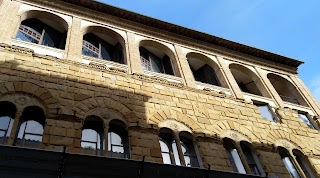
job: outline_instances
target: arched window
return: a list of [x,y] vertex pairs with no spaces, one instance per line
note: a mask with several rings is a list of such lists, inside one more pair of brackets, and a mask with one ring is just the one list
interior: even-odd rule
[[14,145],[20,146],[33,147],[38,147],[41,145],[44,129],[45,120],[45,116],[43,110],[40,108],[36,106],[30,106],[26,108],[25,108],[20,119],[19,125],[19,129],[16,135]]
[[262,83],[259,77],[252,71],[248,68],[238,64],[230,64],[229,69],[230,67],[231,72],[237,83],[240,89],[244,92],[266,97],[270,97],[266,89]]
[[82,54],[88,56],[96,58],[103,59],[109,61],[111,61],[123,64],[125,63],[124,59],[124,55],[123,46],[115,39],[107,35],[101,33],[97,33],[93,32],[95,33],[88,33],[84,35],[83,39]]
[[166,164],[181,165],[180,159],[179,157],[178,148],[172,132],[171,130],[166,128],[162,128],[160,131],[159,137],[160,146],[163,158],[163,162]]
[[10,136],[13,124],[14,119],[13,118],[15,117],[16,109],[14,105],[12,103],[8,102],[0,102],[0,144],[2,144],[6,143],[6,142]]
[[[33,43],[60,49],[64,49],[65,47],[67,33],[66,29],[59,24],[55,22],[50,18],[43,18],[47,15],[43,15],[43,17],[36,16],[38,17],[36,18],[30,18],[22,21],[17,33],[16,38],[25,41]],[[42,13],[45,14],[49,14],[47,13]],[[48,16],[52,16],[54,15],[50,15]]]
[[240,142],[240,144],[242,151],[244,154],[247,162],[252,174],[255,175],[260,175],[260,176],[264,175],[264,172],[262,168],[258,158],[254,151],[250,148],[249,144],[245,142]]
[[175,75],[173,67],[173,63],[172,59],[174,56],[172,52],[164,46],[154,42],[146,41],[142,41],[139,48],[140,54],[141,65],[142,69],[159,73],[162,73],[171,75]]
[[278,147],[278,150],[281,158],[287,169],[291,176],[291,177],[296,178],[301,178],[301,177],[297,169],[295,164],[294,163],[294,162],[290,156],[290,155],[285,148],[281,147]]
[[189,133],[185,132],[181,132],[180,135],[180,140],[183,156],[184,154],[184,158],[186,166],[191,167],[199,167],[199,163],[195,149],[195,147],[194,143],[192,139],[192,137]]
[[241,174],[246,174],[246,171],[240,157],[237,149],[235,145],[232,140],[228,139],[229,138],[224,138],[223,140],[224,146],[228,153],[229,160],[233,168],[234,172],[243,173]]
[[217,76],[217,74],[215,70],[220,68],[212,61],[212,60],[205,56],[199,54],[193,53],[191,53],[187,55],[187,59],[191,70],[196,81],[204,83],[213,85],[220,86],[220,82]]
[[309,162],[305,156],[299,151],[297,150],[293,150],[293,155],[294,155],[296,160],[303,172],[307,178],[315,178],[315,176],[313,172]]
[[90,116],[85,120],[82,131],[81,146],[82,147],[84,152],[88,154],[103,155],[104,155],[104,134],[103,123],[99,118],[92,116]]
[[128,138],[128,134],[126,130],[125,125],[124,123],[118,120],[113,120],[109,123],[108,136],[108,151],[111,157],[122,158],[130,159],[129,149]]
[[283,77],[280,76],[275,74],[269,73],[267,76],[273,86],[277,92],[280,96],[283,101],[301,105],[308,106],[308,105],[295,86],[289,81]]

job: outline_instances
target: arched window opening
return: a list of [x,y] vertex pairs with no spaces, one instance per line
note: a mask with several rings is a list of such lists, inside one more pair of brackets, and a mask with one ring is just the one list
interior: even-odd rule
[[49,18],[30,18],[22,21],[17,33],[16,38],[24,41],[55,48],[62,49],[66,48],[65,47],[66,42],[67,32],[64,27],[53,21]]
[[281,147],[278,147],[278,149],[280,156],[288,171],[291,176],[291,177],[296,178],[301,178],[301,177],[292,159],[285,148]]
[[249,69],[243,66],[236,64],[231,64],[229,67],[239,87],[243,92],[250,93],[256,95],[267,97],[269,97],[266,91],[266,89],[264,89],[263,85],[259,78]]
[[199,163],[198,158],[196,153],[194,141],[193,142],[192,137],[189,133],[185,132],[182,132],[178,135],[180,135],[180,140],[182,151],[184,158],[186,166],[191,167],[199,167]]
[[144,70],[147,70],[155,72],[167,74],[172,75],[174,75],[173,67],[171,61],[170,57],[165,53],[159,49],[151,46],[144,46],[139,48],[140,53],[141,65]]
[[40,108],[36,106],[28,106],[23,112],[19,122],[19,131],[17,132],[15,140],[14,145],[20,146],[33,147],[40,147],[41,145],[44,129],[45,120],[45,116],[44,111]]
[[295,158],[299,165],[302,170],[307,178],[315,178],[315,176],[311,168],[310,163],[307,159],[301,152],[297,150],[293,150],[293,154],[295,157]]
[[298,111],[298,116],[308,127],[312,129],[316,129],[316,128],[312,122],[311,119],[308,118],[310,117],[307,113],[299,112]]
[[229,138],[224,138],[223,140],[224,146],[228,153],[229,160],[233,168],[234,172],[237,172],[242,174],[246,174],[246,171],[239,155],[238,150],[237,150],[235,145],[232,140],[228,139]]
[[82,128],[81,146],[83,149],[84,153],[88,154],[103,155],[104,155],[104,133],[103,122],[99,118],[92,116],[90,117],[89,117],[84,121],[83,130]]
[[277,92],[280,96],[283,101],[301,105],[308,106],[306,102],[300,94],[296,87],[290,82],[286,79],[280,76],[273,74],[269,73],[267,76],[273,86]]
[[111,157],[122,158],[129,159],[130,157],[129,153],[128,134],[124,123],[118,120],[113,120],[109,123],[108,138],[108,151]]
[[242,150],[244,154],[249,167],[253,175],[264,175],[264,172],[257,156],[255,153],[246,142],[240,142],[240,145]]
[[0,102],[0,144],[5,144],[10,136],[14,120],[16,111],[16,109],[13,103],[2,101],[4,102]]
[[191,57],[187,57],[188,61],[190,67],[194,77],[196,81],[213,85],[220,86],[220,83],[217,77],[216,73],[212,67],[203,61],[199,59]]
[[88,33],[84,35],[83,39],[82,54],[88,56],[105,60],[110,61],[116,62],[121,64],[125,64],[123,47],[117,40],[110,36],[100,33],[92,32],[94,33]]
[[166,128],[162,128],[160,131],[159,137],[160,146],[162,154],[163,162],[164,163],[166,164],[181,165],[180,159],[179,157],[178,148],[172,132],[171,130]]

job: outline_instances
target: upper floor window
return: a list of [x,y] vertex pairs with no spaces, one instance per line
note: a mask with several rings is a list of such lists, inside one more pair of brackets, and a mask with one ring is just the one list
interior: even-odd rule
[[[44,19],[40,20],[35,18],[32,18],[22,21],[17,33],[16,38],[25,41],[33,43],[42,45],[56,48],[63,49],[65,48],[66,38],[67,33],[65,29],[61,27],[57,27],[59,26],[54,23],[50,23],[52,22]],[[44,22],[49,22],[47,23]]]
[[15,106],[11,103],[7,102],[0,102],[0,144],[2,144],[6,143],[6,142],[10,136],[14,120],[13,118],[15,117],[16,110]]
[[223,139],[224,145],[228,153],[229,160],[233,168],[234,172],[237,172],[242,174],[246,174],[246,171],[240,157],[237,149],[232,140],[225,138]]
[[285,149],[281,147],[278,147],[278,150],[281,158],[284,164],[292,178],[301,178],[301,177],[292,159]]
[[124,158],[128,159],[129,158],[130,158],[129,150],[128,135],[127,131],[126,131],[124,123],[120,121],[116,120],[112,120],[109,124],[108,135],[108,151],[111,157]]
[[36,106],[29,106],[24,110],[20,119],[19,125],[19,129],[16,135],[14,145],[32,147],[38,147],[41,145],[44,129],[45,120],[45,116],[43,110],[40,108]]
[[84,152],[89,154],[104,155],[104,133],[103,124],[100,119],[92,116],[85,120],[84,125],[82,131],[81,143],[81,147],[82,147]]
[[88,56],[96,58],[103,59],[109,61],[111,61],[123,64],[125,63],[124,58],[123,51],[124,53],[123,48],[121,44],[111,37],[104,35],[100,33],[88,33],[84,35],[83,39],[82,54]]
[[299,112],[298,111],[298,116],[309,128],[314,129],[315,129],[315,127],[311,122],[307,114]]
[[203,56],[199,54],[192,53],[187,55],[188,62],[191,70],[196,81],[213,85],[220,86],[220,83],[217,77],[215,70],[207,63],[205,62],[209,62],[213,63],[212,60],[205,56]]
[[174,74],[170,57],[166,54],[160,50],[156,48],[148,46],[144,46],[139,48],[140,52],[140,55],[141,65],[144,70],[147,70],[155,72],[168,74],[170,75],[174,75]]
[[260,113],[263,119],[268,120],[274,122],[276,120],[272,111],[271,110],[270,106],[267,104],[254,104],[257,106]]
[[162,129],[162,132],[160,132],[159,137],[160,137],[159,139],[161,151],[162,153],[163,163],[167,164],[180,165],[181,165],[180,159],[179,157],[178,148],[175,140],[173,135],[169,129]]
[[[180,139],[181,147],[185,162],[185,165],[189,167],[199,167],[199,163],[197,155],[195,150],[195,146],[193,141],[192,138],[188,138],[189,134],[188,135],[183,132],[181,133],[180,134]],[[181,134],[185,134],[185,136],[183,135]]]

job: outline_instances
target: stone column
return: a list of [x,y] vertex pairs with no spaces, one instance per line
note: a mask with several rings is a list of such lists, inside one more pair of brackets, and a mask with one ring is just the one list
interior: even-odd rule
[[317,100],[311,93],[309,90],[302,81],[297,75],[291,75],[290,77],[294,83],[297,88],[297,89],[305,99],[306,101],[315,112],[319,117],[320,115],[320,106]]
[[109,126],[107,126],[109,125],[105,126],[104,131],[104,148],[105,146],[104,151],[104,155],[102,156],[109,156],[109,157],[112,155],[109,155],[108,150],[108,141],[109,143],[108,136],[108,132]]
[[68,34],[66,42],[65,53],[65,57],[69,60],[70,60],[78,62],[82,62],[82,49],[83,37],[83,33],[81,29],[81,19],[74,17],[73,18],[71,27],[68,28]]
[[229,87],[234,95],[237,99],[244,100],[244,97],[241,90],[236,81],[227,65],[225,64],[224,60],[221,56],[217,56],[218,61],[227,80]]
[[8,145],[13,145],[15,138],[15,136],[19,133],[17,133],[19,130],[18,125],[19,127],[20,118],[22,114],[22,112],[16,112],[13,124],[11,131],[10,136],[8,140]]
[[185,84],[186,85],[193,88],[196,88],[196,85],[194,77],[189,65],[186,55],[183,54],[181,46],[177,45],[174,45],[176,53],[178,64],[180,64],[181,74],[182,79]]
[[0,31],[1,31],[0,35],[0,39],[1,43],[11,44],[11,39],[15,37],[16,35],[17,30],[20,24],[20,16],[18,16],[18,11],[21,3],[14,1],[5,0],[0,7]]
[[259,76],[264,84],[266,88],[269,93],[269,94],[275,102],[278,107],[282,108],[284,107],[284,103],[277,91],[275,89],[270,81],[265,74],[264,74],[262,69],[258,67],[255,67],[255,69],[257,72]]
[[140,60],[140,56],[139,45],[136,43],[135,38],[135,34],[131,32],[127,32],[127,43],[128,43],[126,48],[128,49],[126,52],[127,57],[127,61],[130,73],[138,73],[143,74]]

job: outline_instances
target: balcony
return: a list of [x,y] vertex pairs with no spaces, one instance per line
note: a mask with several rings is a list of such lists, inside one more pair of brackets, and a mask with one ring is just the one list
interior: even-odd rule
[[260,176],[256,176],[248,175],[211,170],[161,164],[139,161],[93,156],[74,154],[63,152],[65,151],[60,152],[40,150],[31,149],[8,146],[0,146],[0,173],[1,177],[13,178],[26,177],[39,177],[54,178],[58,177],[61,178],[66,177],[64,178],[97,177],[128,178],[207,178],[252,178]]

